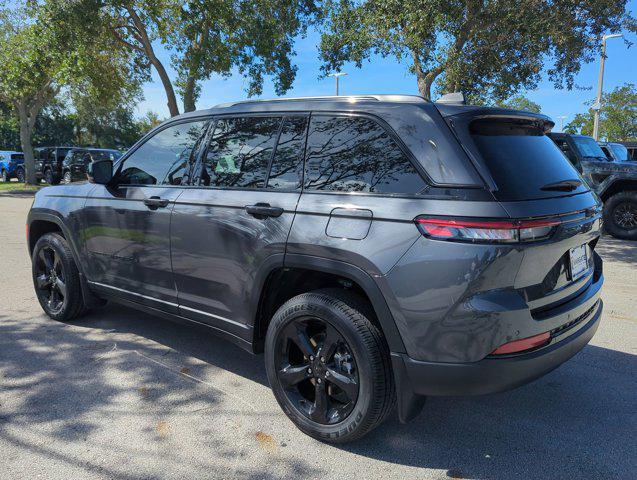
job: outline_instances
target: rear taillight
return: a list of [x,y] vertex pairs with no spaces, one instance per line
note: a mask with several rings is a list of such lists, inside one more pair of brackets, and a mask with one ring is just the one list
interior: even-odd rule
[[514,243],[541,240],[549,237],[560,222],[556,220],[513,220],[509,221],[473,220],[425,217],[416,217],[415,222],[422,234],[429,238],[441,240],[487,243]]
[[495,355],[510,354],[517,353],[532,349],[537,348],[546,344],[550,341],[550,335],[548,331],[534,336],[513,341],[502,345],[490,354]]

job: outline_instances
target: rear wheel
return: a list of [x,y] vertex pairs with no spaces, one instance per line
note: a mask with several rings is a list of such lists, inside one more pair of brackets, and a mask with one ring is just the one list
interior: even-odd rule
[[614,195],[607,200],[604,205],[604,221],[605,229],[613,236],[622,239],[637,240],[637,191],[624,191]]
[[388,348],[380,331],[361,311],[359,299],[351,294],[327,290],[319,290],[294,297],[279,308],[272,320],[266,337],[265,356],[268,377],[276,399],[284,411],[301,431],[319,440],[336,443],[351,441],[361,437],[381,423],[393,407],[395,395]]
[[54,178],[53,173],[51,169],[46,169],[43,176],[44,180],[47,184],[52,185],[54,184]]
[[17,168],[16,171],[16,177],[19,183],[25,183],[25,173],[23,168]]
[[69,321],[84,313],[85,307],[81,290],[79,272],[67,242],[62,236],[56,233],[49,233],[42,236],[36,244],[32,256],[32,276],[37,297],[45,313],[54,320]]

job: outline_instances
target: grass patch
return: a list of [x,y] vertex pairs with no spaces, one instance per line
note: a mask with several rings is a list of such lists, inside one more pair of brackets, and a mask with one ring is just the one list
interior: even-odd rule
[[32,191],[34,192],[39,190],[43,186],[33,185],[28,185],[23,183],[13,182],[8,182],[4,183],[0,183],[0,193],[9,193],[13,191],[19,191],[17,192],[28,191]]

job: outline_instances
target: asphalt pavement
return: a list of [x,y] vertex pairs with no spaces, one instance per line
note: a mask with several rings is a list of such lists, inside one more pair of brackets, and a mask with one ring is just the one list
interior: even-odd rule
[[207,333],[118,306],[109,306],[73,324],[56,323],[43,314],[33,292],[23,227],[32,199],[2,196],[0,204],[0,479],[156,479],[237,478],[432,479],[455,478],[502,479],[629,479],[637,476],[637,242],[623,242],[604,236],[598,248],[605,261],[604,320],[591,344],[563,366],[536,382],[507,393],[471,398],[429,398],[422,414],[408,426],[399,424],[395,415],[360,442],[336,447],[317,442],[298,431],[280,410],[268,386],[262,357],[251,355]]

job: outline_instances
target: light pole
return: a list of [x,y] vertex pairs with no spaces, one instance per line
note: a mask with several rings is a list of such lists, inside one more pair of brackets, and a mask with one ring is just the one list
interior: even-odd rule
[[594,117],[593,138],[597,141],[599,138],[599,112],[601,108],[602,93],[603,87],[603,81],[604,67],[606,55],[606,40],[613,38],[618,38],[623,37],[623,34],[611,34],[602,36],[602,48],[599,72],[598,77],[597,99],[592,108],[594,109]]
[[557,116],[556,118],[560,120],[560,132],[563,132],[563,123],[566,118],[569,118],[566,116]]
[[336,96],[339,96],[339,78],[342,76],[346,76],[347,74],[348,73],[340,72],[337,72],[333,73],[327,75],[330,77],[334,77],[335,79],[335,92]]

